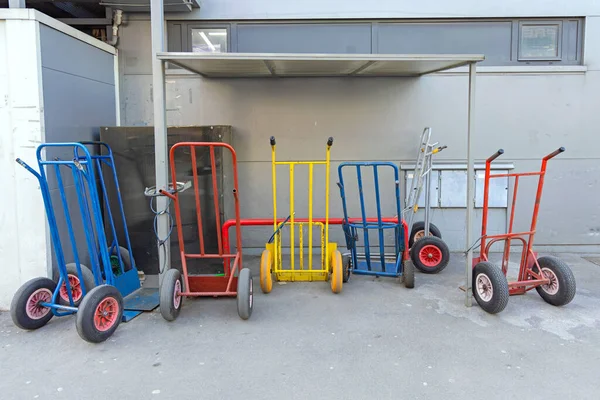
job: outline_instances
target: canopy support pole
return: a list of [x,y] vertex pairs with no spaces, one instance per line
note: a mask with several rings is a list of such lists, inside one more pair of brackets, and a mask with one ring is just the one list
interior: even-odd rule
[[473,239],[472,228],[474,205],[474,161],[472,149],[472,141],[475,122],[475,102],[476,80],[476,63],[473,62],[469,64],[469,81],[468,104],[467,150],[467,197],[466,220],[466,246],[467,252],[466,257],[465,304],[468,308],[472,306],[472,257],[473,253],[472,246]]
[[[164,51],[164,9],[162,0],[151,0],[151,22],[152,58],[152,90],[154,118],[155,162],[155,169],[156,189],[168,188],[168,178],[169,174],[168,161],[167,127],[166,114],[165,85],[165,63],[157,57],[157,53]],[[166,239],[169,232],[169,218],[167,212],[157,215],[157,237],[161,240],[167,240],[162,245],[158,243],[159,273],[159,282],[162,282],[163,275],[168,269],[170,262],[170,241]],[[156,199],[156,210],[165,210],[168,205],[168,197],[159,195]]]

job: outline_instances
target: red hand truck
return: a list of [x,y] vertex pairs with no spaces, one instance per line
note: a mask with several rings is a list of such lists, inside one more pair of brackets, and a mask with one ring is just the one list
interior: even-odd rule
[[[160,288],[160,308],[162,316],[169,321],[176,319],[180,311],[182,303],[182,297],[218,297],[222,296],[237,297],[238,314],[243,319],[247,319],[251,316],[253,307],[253,289],[252,276],[249,268],[242,268],[242,252],[240,214],[238,191],[237,157],[234,149],[229,144],[218,142],[180,142],[171,147],[169,155],[171,172],[174,190],[167,191],[159,190],[160,194],[165,195],[174,202],[175,215],[182,266],[183,277],[179,270],[172,268],[165,273]],[[221,235],[221,216],[219,204],[219,189],[217,180],[215,148],[226,148],[231,154],[234,185],[232,192],[234,201],[236,228],[236,253],[231,253],[228,248],[224,253],[223,239]],[[189,152],[191,157],[192,187],[194,192],[196,216],[200,253],[186,253],[184,241],[180,193],[178,189],[175,154],[178,149],[183,152]],[[218,254],[206,254],[203,226],[200,193],[203,189],[199,187],[199,179],[196,150],[201,148],[208,148],[210,155],[210,167],[212,178],[212,188],[216,220],[216,235],[218,243]],[[187,264],[188,259],[222,259],[224,274],[202,274],[190,275]],[[233,267],[229,264],[233,258]]]
[[[487,312],[494,314],[500,312],[506,307],[510,295],[524,294],[535,288],[540,295],[546,302],[555,306],[567,305],[574,298],[576,290],[576,284],[574,276],[568,265],[563,261],[555,257],[550,256],[538,257],[537,253],[532,250],[547,163],[548,160],[565,151],[563,146],[543,158],[540,171],[520,173],[497,174],[491,175],[491,162],[504,153],[502,148],[486,160],[481,240],[479,257],[473,258],[473,278],[472,289],[474,297],[481,308]],[[506,234],[487,235],[488,210],[490,179],[503,177],[514,178],[513,194],[508,231]],[[538,176],[538,184],[530,230],[523,232],[513,232],[515,210],[519,179],[528,176]],[[515,240],[522,246],[518,279],[508,283],[506,276],[508,268],[511,244]],[[489,260],[489,252],[492,245],[504,240],[504,248],[500,270]]]

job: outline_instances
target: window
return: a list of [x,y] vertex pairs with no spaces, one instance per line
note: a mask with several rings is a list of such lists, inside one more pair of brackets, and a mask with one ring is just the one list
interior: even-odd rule
[[217,29],[191,28],[191,48],[192,52],[198,52],[219,53],[228,51],[228,44],[227,29]]
[[552,23],[537,23],[521,22],[519,26],[518,60],[560,60],[562,54],[561,50],[562,24],[560,21]]

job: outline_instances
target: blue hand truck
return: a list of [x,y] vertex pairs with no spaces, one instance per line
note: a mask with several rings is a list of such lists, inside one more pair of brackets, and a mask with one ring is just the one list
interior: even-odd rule
[[[401,277],[406,288],[414,288],[414,265],[408,261],[408,228],[402,218],[402,213],[400,193],[399,168],[391,162],[344,162],[338,166],[339,186],[344,216],[342,226],[345,234],[346,246],[350,253],[343,255],[343,281],[347,283],[351,273],[376,276]],[[383,218],[382,213],[380,187],[380,171],[384,168],[389,168],[393,171],[396,217],[391,218]],[[360,206],[361,218],[349,218],[346,189],[344,185],[343,169],[355,168],[358,184],[358,195]],[[367,218],[367,207],[363,190],[363,170],[372,169],[375,194],[376,218]],[[372,254],[369,234],[372,230],[377,233],[377,245],[379,249],[379,254]],[[393,253],[386,253],[386,244],[385,237],[386,231],[393,231]],[[359,239],[359,233],[362,233],[364,243],[362,253],[358,252],[357,243]]]
[[[11,314],[14,324],[23,329],[30,330],[41,328],[54,316],[77,315],[76,325],[79,335],[88,342],[96,343],[104,341],[112,335],[121,321],[127,321],[146,310],[152,310],[158,306],[158,289],[141,288],[129,238],[112,151],[107,144],[100,142],[82,142],[78,143],[48,143],[39,145],[36,152],[39,172],[20,159],[15,160],[38,179],[43,199],[57,265],[57,274],[53,274],[53,279],[41,277],[32,279],[21,286],[14,296],[11,305]],[[108,179],[112,179],[116,189],[118,200],[118,215],[123,221],[125,247],[120,247],[106,185]],[[101,146],[106,154],[92,155],[87,146]],[[70,248],[74,263],[66,263],[64,241]],[[71,154],[73,159],[67,161],[55,156],[51,161],[50,153]],[[66,238],[60,236],[65,230],[59,230],[58,217],[66,228]],[[74,227],[82,225],[84,236],[77,236]],[[75,193],[76,201],[65,190],[71,185]],[[90,268],[82,263],[87,255]],[[58,194],[59,199],[53,198],[52,193]],[[108,242],[106,229],[112,239]],[[110,171],[105,176],[104,170]]]

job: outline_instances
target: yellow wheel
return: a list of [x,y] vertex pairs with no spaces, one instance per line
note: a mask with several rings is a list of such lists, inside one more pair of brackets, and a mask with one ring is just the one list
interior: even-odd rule
[[260,285],[263,293],[269,293],[272,289],[272,261],[271,252],[268,250],[264,250],[262,253],[260,267]]
[[332,255],[331,260],[331,278],[330,283],[332,292],[336,294],[340,293],[342,291],[343,279],[343,272],[342,257],[340,252],[336,250]]

